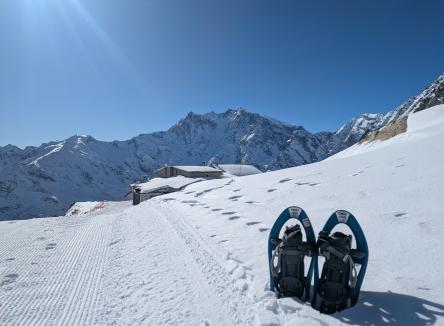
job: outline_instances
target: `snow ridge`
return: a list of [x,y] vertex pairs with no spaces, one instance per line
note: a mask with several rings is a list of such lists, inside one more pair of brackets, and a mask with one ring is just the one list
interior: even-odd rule
[[367,113],[357,117],[355,117],[348,123],[344,125],[336,131],[336,135],[345,143],[350,146],[359,141],[366,133],[380,129],[390,124],[400,118],[407,116],[412,113],[418,112],[431,107],[444,103],[444,72],[429,86],[422,92],[418,95],[411,98],[393,110],[385,114],[371,114]]

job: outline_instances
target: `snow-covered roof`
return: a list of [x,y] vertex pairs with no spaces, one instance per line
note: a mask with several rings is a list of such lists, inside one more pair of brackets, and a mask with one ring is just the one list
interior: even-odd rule
[[188,185],[197,182],[205,180],[201,178],[189,178],[182,176],[175,176],[177,177],[165,178],[153,178],[147,182],[138,184],[137,187],[141,189],[140,193],[148,193],[165,187],[169,187],[174,189],[179,190]]
[[191,172],[220,172],[220,170],[207,166],[173,166],[173,167],[184,171]]
[[218,167],[225,172],[236,176],[243,176],[257,174],[262,172],[254,166],[252,165],[229,164],[228,164],[219,164]]

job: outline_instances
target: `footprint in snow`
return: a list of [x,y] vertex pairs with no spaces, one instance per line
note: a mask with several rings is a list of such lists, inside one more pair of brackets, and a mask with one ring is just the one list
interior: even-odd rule
[[216,209],[212,209],[213,212],[214,210],[214,212],[223,210],[224,209],[217,208]]
[[112,246],[120,242],[121,240],[122,239],[117,239],[119,240],[116,240],[108,244],[110,245],[107,246]]
[[429,221],[421,221],[423,222],[419,222],[418,225],[423,228],[428,229],[429,229],[429,223],[430,225]]
[[268,228],[259,228],[259,231],[261,232],[265,232],[271,229]]
[[238,192],[242,190],[240,188],[238,189],[233,190],[233,192]]
[[183,200],[182,203],[195,204],[199,202],[196,200]]
[[404,212],[398,212],[400,213],[395,213],[394,216],[400,218],[400,217],[404,217],[408,214]]
[[229,220],[235,220],[240,218],[241,217],[236,215],[235,216],[231,216],[230,215]]
[[222,215],[232,215],[236,213],[237,212],[230,211],[228,212],[223,212]]
[[1,283],[0,282],[0,287],[2,287],[6,285],[8,285],[16,281],[16,280],[19,276],[18,274],[14,273],[10,274],[5,275]]
[[50,250],[54,249],[57,245],[56,243],[50,243],[46,246],[45,250]]
[[280,179],[279,183],[283,183],[293,180],[290,178],[285,178],[281,180]]
[[429,291],[431,290],[431,288],[425,287],[417,287],[418,290]]
[[207,189],[197,193],[193,196],[198,197],[199,197],[205,194],[206,193],[213,191],[213,190],[217,188],[209,188],[211,189]]
[[8,261],[13,261],[17,258],[12,257],[10,258],[5,259],[5,261],[10,262]]
[[227,240],[222,240],[217,243],[219,244],[229,241]]
[[240,198],[244,196],[239,195],[235,196],[232,196],[227,199],[234,201],[238,201],[239,197]]
[[269,193],[279,190],[277,189],[271,188],[273,189],[268,189],[267,192]]
[[247,222],[246,225],[248,226],[257,225],[255,224],[259,224],[262,222],[253,221],[251,222]]

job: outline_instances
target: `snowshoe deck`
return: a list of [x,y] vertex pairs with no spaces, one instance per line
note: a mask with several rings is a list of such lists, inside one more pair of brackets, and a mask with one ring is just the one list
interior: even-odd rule
[[[331,215],[319,235],[317,244],[318,254],[325,257],[321,275],[316,285],[312,303],[313,307],[323,313],[330,314],[350,307],[356,304],[364,277],[366,270],[369,255],[366,239],[362,230],[355,217],[350,213],[340,209]],[[351,249],[352,237],[341,232],[336,232],[330,235],[333,228],[340,223],[346,224],[351,230],[356,240],[357,249]],[[358,274],[356,274],[356,264],[360,265],[360,269]],[[319,277],[315,273],[315,279]],[[315,264],[318,264],[317,259]]]
[[[268,257],[270,269],[270,290],[277,292],[279,297],[296,297],[302,300],[308,300],[311,280],[314,270],[317,266],[314,262],[317,258],[315,249],[316,241],[315,235],[310,221],[304,210],[298,207],[294,206],[286,209],[279,215],[270,232],[268,244]],[[297,219],[301,224],[303,229],[297,224],[287,228],[284,232],[282,239],[278,237],[284,225],[289,219]],[[305,275],[305,266],[304,257],[311,257],[307,275]],[[303,230],[306,235],[306,241],[303,241]]]

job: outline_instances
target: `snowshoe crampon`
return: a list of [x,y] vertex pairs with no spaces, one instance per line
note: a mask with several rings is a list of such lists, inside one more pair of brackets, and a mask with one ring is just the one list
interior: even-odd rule
[[[311,280],[315,266],[316,254],[316,241],[314,232],[310,221],[303,209],[294,206],[288,208],[281,213],[274,224],[270,232],[268,244],[268,255],[270,270],[270,290],[276,292],[279,297],[296,297],[302,300],[308,300],[310,296],[310,290]],[[289,219],[297,219],[303,227],[296,223],[294,225],[286,227],[281,238],[279,236],[284,225]],[[310,257],[310,264],[306,275],[304,258]],[[306,241],[303,240],[303,230],[305,234]]]
[[[356,304],[364,277],[368,260],[368,246],[363,232],[355,217],[350,213],[343,210],[339,210],[332,214],[319,234],[317,243],[318,255],[325,258],[320,278],[315,287],[315,291],[312,304],[314,308],[322,313],[330,314],[351,307]],[[336,232],[330,234],[333,228],[340,223],[347,224],[355,237],[357,248],[352,250],[352,235],[347,235],[341,232]],[[356,267],[360,267],[358,273]]]

